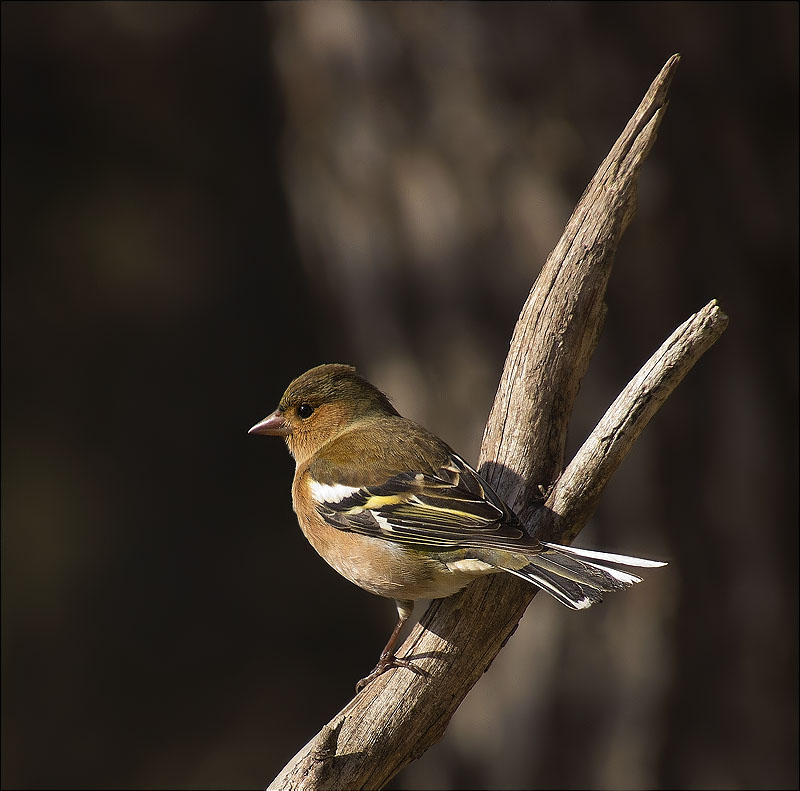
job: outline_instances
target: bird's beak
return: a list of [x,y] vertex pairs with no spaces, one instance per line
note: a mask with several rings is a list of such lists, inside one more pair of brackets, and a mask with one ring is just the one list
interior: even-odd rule
[[278,436],[286,436],[291,433],[291,429],[282,412],[280,409],[276,409],[274,412],[259,422],[249,429],[248,434],[256,434]]

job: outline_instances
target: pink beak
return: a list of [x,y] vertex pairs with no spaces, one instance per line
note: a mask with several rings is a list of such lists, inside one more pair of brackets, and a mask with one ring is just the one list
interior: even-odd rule
[[286,436],[291,433],[291,429],[284,417],[280,409],[276,409],[274,412],[259,422],[249,429],[248,434],[255,434],[277,436]]

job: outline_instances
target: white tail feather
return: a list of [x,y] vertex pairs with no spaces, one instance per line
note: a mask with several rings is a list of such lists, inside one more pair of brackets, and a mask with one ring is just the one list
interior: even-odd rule
[[528,582],[533,583],[564,605],[572,609],[584,609],[589,607],[597,601],[601,600],[600,595],[593,599],[583,590],[579,584],[575,583],[576,588],[580,590],[580,597],[576,594],[570,595],[567,591],[563,590],[545,575],[541,573],[531,564],[523,570],[505,569],[510,573]]
[[601,570],[610,575],[615,579],[628,586],[641,582],[642,578],[624,571],[607,566],[587,561],[582,561],[587,565]]
[[666,566],[666,562],[657,561],[598,551],[559,545],[554,543],[544,542],[546,546],[566,553],[608,562],[631,566],[651,568],[656,568]]

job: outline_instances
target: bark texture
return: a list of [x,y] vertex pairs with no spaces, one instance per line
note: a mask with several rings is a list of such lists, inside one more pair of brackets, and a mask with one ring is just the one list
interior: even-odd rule
[[[666,95],[679,59],[674,55],[666,64],[585,191],[522,309],[484,436],[480,460],[482,471],[500,494],[540,536],[568,542],[584,527],[613,471],[655,411],[700,356],[722,332],[728,320],[713,301],[674,332],[618,398],[557,483],[551,487],[563,465],[567,426],[577,392],[600,334],[605,313],[603,298],[617,245],[634,212],[638,171],[653,143],[666,106]],[[397,654],[414,660],[425,676],[398,669],[379,678],[342,710],[299,752],[269,786],[275,789],[379,788],[440,738],[455,710],[509,638],[537,590],[504,574],[478,581],[456,596],[434,602]],[[542,508],[541,487],[551,488]]]

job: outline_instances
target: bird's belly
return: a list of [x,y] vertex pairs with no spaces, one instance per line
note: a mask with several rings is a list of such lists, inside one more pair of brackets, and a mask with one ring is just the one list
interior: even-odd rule
[[314,520],[312,529],[307,529],[306,520],[301,519],[300,524],[307,539],[322,558],[339,573],[353,583],[374,594],[391,598],[408,600],[442,598],[454,594],[475,578],[476,574],[455,568],[432,555],[427,556],[389,541],[339,530],[328,525],[321,526]]

